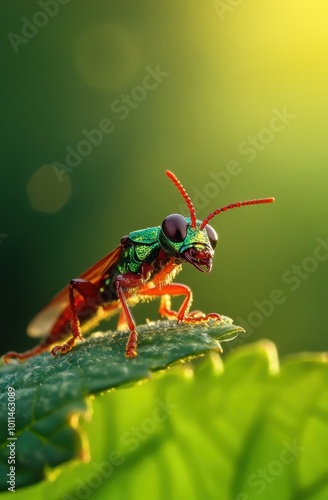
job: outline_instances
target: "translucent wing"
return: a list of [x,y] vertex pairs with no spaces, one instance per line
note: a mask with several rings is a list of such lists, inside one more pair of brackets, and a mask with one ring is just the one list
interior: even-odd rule
[[[39,314],[29,323],[27,330],[28,335],[32,337],[42,337],[48,335],[51,331],[52,328],[58,317],[69,305],[68,294],[69,285],[67,286],[57,294],[49,303],[46,307],[41,310]],[[101,281],[105,272],[110,270],[118,261],[121,251],[121,246],[118,246],[112,251],[82,274],[78,278],[84,279],[96,284]]]

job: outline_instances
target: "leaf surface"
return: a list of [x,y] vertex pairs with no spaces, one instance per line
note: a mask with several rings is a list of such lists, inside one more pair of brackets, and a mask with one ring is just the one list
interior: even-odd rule
[[[149,378],[153,372],[167,368],[173,364],[199,356],[211,350],[220,350],[219,341],[232,339],[244,329],[234,325],[228,317],[220,321],[196,326],[180,325],[165,321],[139,326],[139,356],[132,360],[125,358],[124,353],[128,334],[119,332],[95,333],[64,356],[54,358],[47,353],[32,358],[23,363],[14,362],[2,367],[0,374],[0,423],[1,431],[0,458],[0,490],[7,490],[8,459],[11,445],[13,457],[15,454],[15,482],[17,488],[42,480],[52,468],[74,458],[88,458],[88,450],[86,441],[78,430],[76,414],[87,413],[86,397],[90,395]],[[14,436],[16,440],[8,440],[10,433],[8,426],[8,387],[15,389],[15,421]]]

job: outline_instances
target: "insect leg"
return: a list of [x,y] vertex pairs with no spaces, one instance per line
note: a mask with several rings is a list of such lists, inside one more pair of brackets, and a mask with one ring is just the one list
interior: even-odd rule
[[20,361],[25,361],[25,360],[30,358],[43,352],[47,349],[44,345],[41,344],[23,353],[19,353],[14,351],[10,351],[3,355],[3,359],[6,364],[11,359],[17,359]]
[[[179,323],[184,320],[188,314],[190,307],[192,303],[193,295],[191,289],[187,286],[183,284],[174,283],[170,284],[161,286],[160,284],[153,288],[145,288],[140,291],[140,295],[151,296],[161,296],[162,298],[159,310],[159,314],[168,318],[169,319],[177,319]],[[185,298],[178,312],[171,310],[170,297],[173,296],[179,296],[184,294]]]
[[137,348],[138,334],[136,328],[136,324],[131,313],[130,309],[128,305],[126,296],[124,292],[127,291],[130,296],[132,291],[138,292],[137,291],[143,283],[143,279],[140,275],[133,273],[126,273],[116,277],[115,282],[116,292],[119,299],[126,318],[126,322],[128,326],[130,332],[126,347],[125,355],[131,359],[137,356]]
[[[68,291],[69,297],[70,319],[71,328],[73,335],[64,345],[56,346],[52,349],[51,353],[55,355],[59,352],[63,355],[74,347],[77,338],[81,339],[81,331],[79,319],[77,313],[74,297],[74,290],[78,291],[85,300],[84,313],[90,314],[96,310],[99,305],[99,303],[97,299],[99,291],[97,287],[87,280],[75,279],[70,282]],[[14,351],[11,351],[5,354],[3,359],[6,363],[13,358],[22,361],[39,354],[49,349],[49,346],[53,344],[57,339],[58,342],[58,332],[54,336],[52,331],[41,343],[41,344],[23,353],[18,353]]]
[[55,355],[59,353],[61,354],[65,354],[75,346],[77,339],[82,340],[81,328],[74,296],[74,289],[85,299],[85,304],[87,307],[87,313],[94,312],[96,311],[100,304],[98,297],[99,297],[99,289],[92,282],[82,279],[74,279],[70,281],[68,292],[70,312],[70,322],[71,330],[73,335],[65,344],[56,346],[51,350],[51,354]]
[[[160,296],[162,297],[159,310],[159,314],[168,318],[169,319],[175,319],[179,322],[193,323],[206,322],[210,319],[219,320],[221,319],[220,315],[216,313],[205,314],[200,311],[193,311],[189,313],[190,306],[191,306],[193,297],[191,289],[187,286],[183,284],[172,283],[164,286],[157,285],[156,287],[149,289],[145,288],[139,291],[139,295],[152,296]],[[170,297],[184,295],[186,296],[178,312],[171,310]]]

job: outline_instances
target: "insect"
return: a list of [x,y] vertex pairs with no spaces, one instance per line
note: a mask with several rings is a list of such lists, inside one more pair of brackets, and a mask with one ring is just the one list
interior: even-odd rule
[[[274,198],[264,198],[233,203],[217,209],[211,213],[202,221],[197,219],[195,209],[190,198],[181,183],[171,171],[165,171],[167,175],[177,188],[187,204],[190,217],[185,217],[180,214],[171,214],[164,219],[161,226],[133,231],[122,238],[118,246],[79,277],[70,281],[69,285],[56,295],[50,302],[30,323],[27,330],[30,336],[44,338],[39,345],[23,353],[11,351],[4,356],[5,361],[14,358],[23,361],[51,348],[52,355],[64,354],[71,350],[78,340],[82,340],[82,334],[91,330],[103,319],[118,314],[118,330],[129,330],[125,353],[128,358],[134,358],[137,354],[138,333],[130,308],[140,301],[156,297],[161,297],[159,312],[161,316],[179,322],[193,323],[206,322],[210,319],[220,320],[220,315],[216,313],[205,314],[199,311],[190,312],[193,297],[191,289],[185,285],[172,282],[184,263],[189,263],[202,272],[210,272],[215,249],[218,239],[217,234],[209,223],[213,217],[227,210],[250,205],[274,202]],[[175,296],[184,296],[184,301],[177,312],[171,309],[171,298]]]

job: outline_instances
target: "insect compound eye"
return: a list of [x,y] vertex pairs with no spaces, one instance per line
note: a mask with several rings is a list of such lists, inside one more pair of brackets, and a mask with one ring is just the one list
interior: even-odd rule
[[174,243],[178,243],[182,242],[185,238],[187,233],[187,223],[184,217],[180,214],[172,214],[165,218],[162,224],[162,229],[165,235],[170,241]]
[[208,237],[212,248],[214,250],[217,244],[218,240],[218,236],[215,230],[210,225],[206,225],[205,228],[207,232]]

